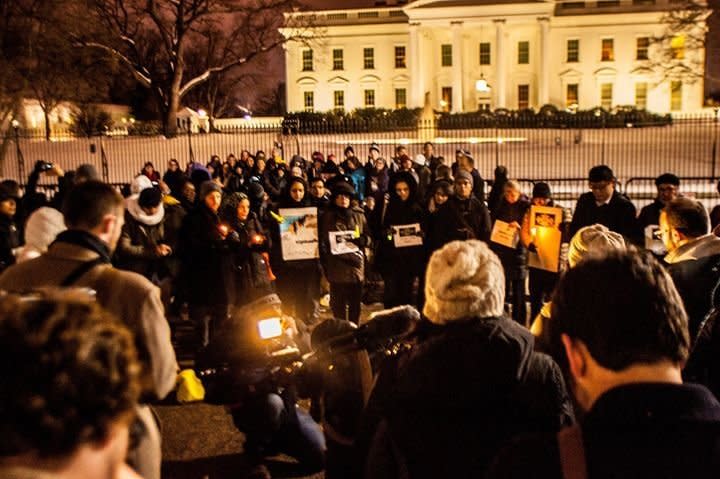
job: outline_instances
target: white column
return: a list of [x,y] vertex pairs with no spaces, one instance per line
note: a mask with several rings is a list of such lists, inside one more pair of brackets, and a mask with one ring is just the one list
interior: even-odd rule
[[452,112],[455,113],[464,111],[463,102],[463,52],[462,29],[463,21],[451,21],[452,41],[452,73],[453,77],[452,92]]
[[506,105],[506,79],[507,75],[506,70],[505,33],[504,29],[505,25],[505,19],[496,19],[494,22],[496,30],[496,44],[495,53],[496,61],[495,90],[496,94],[495,101],[495,108],[504,108]]
[[420,79],[422,74],[420,65],[421,59],[419,41],[418,23],[409,23],[409,46],[406,61],[408,65],[410,77],[409,88],[409,108],[415,108],[422,107],[424,94]]
[[542,17],[538,19],[540,30],[540,49],[538,61],[539,71],[538,100],[538,108],[549,103],[549,74],[550,52],[550,44],[549,33],[550,25],[548,17]]

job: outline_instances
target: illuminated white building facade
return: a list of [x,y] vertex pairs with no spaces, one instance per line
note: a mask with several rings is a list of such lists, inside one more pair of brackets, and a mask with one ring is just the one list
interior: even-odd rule
[[[632,105],[656,112],[693,112],[703,107],[703,81],[668,76],[651,68],[651,59],[658,47],[650,39],[666,31],[661,21],[664,11],[674,7],[673,0],[602,0],[559,3],[521,0],[417,0],[407,4],[388,5],[382,1],[380,6],[296,13],[311,16],[318,26],[318,39],[308,44],[290,42],[285,46],[287,111],[326,111],[335,109],[423,107],[426,93],[432,107],[438,110],[461,112],[501,108],[517,109],[552,104],[558,107],[588,109],[600,105],[608,109],[621,105]],[[683,36],[673,40],[674,54],[679,58],[703,64],[704,51],[684,49]]]

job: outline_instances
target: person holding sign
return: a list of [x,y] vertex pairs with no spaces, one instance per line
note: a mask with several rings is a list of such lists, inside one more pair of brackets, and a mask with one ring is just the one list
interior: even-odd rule
[[[531,320],[539,314],[543,304],[548,301],[558,280],[560,272],[563,268],[562,245],[569,241],[568,230],[571,214],[567,208],[562,208],[554,202],[550,187],[547,183],[539,182],[534,185],[532,194],[531,207],[523,220],[521,232],[521,240],[528,250],[529,282]],[[543,261],[547,256],[553,257],[556,261]],[[532,217],[532,212],[537,211],[536,218]],[[549,211],[545,208],[555,208]],[[531,261],[532,257],[538,261]]]
[[[320,272],[317,245],[317,209],[308,210],[309,202],[306,181],[299,177],[290,177],[279,204],[279,209],[272,215],[275,220],[273,231],[274,239],[274,246],[272,250],[272,265],[277,274],[277,282],[278,294],[291,315],[309,325],[317,322],[319,318]],[[283,241],[285,232],[294,238],[294,247],[306,245],[308,255],[289,250],[290,243]]]
[[512,316],[515,321],[524,326],[526,325],[527,315],[525,300],[525,280],[528,274],[527,263],[527,250],[525,246],[519,239],[521,224],[526,213],[530,206],[529,200],[522,193],[518,182],[514,180],[508,180],[504,187],[503,197],[498,206],[492,213],[493,225],[490,246],[500,259],[505,272],[506,284],[506,301],[512,305]]
[[365,257],[364,248],[369,247],[370,239],[366,220],[362,210],[351,206],[351,201],[355,194],[353,186],[345,181],[338,181],[332,187],[331,204],[321,218],[319,230],[319,238],[320,260],[330,286],[331,308],[335,318],[348,320],[357,324],[359,320],[363,285],[365,277]]
[[372,219],[374,240],[378,242],[378,250],[376,258],[376,265],[384,280],[384,292],[383,301],[386,308],[407,304],[414,304],[412,298],[414,280],[419,276],[422,269],[423,251],[422,247],[424,235],[421,226],[424,222],[424,212],[416,200],[417,184],[413,176],[408,172],[402,171],[394,175],[390,182],[390,191]]

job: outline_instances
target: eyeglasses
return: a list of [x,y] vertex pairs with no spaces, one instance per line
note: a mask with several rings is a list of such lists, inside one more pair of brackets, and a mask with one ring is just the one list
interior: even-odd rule
[[590,182],[589,185],[590,190],[593,191],[603,190],[607,188],[614,183],[607,181],[603,181],[601,182]]

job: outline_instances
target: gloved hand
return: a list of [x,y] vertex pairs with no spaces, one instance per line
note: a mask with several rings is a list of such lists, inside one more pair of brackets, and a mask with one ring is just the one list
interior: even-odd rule
[[528,251],[535,253],[537,252],[537,248],[535,244],[531,242],[527,247]]

